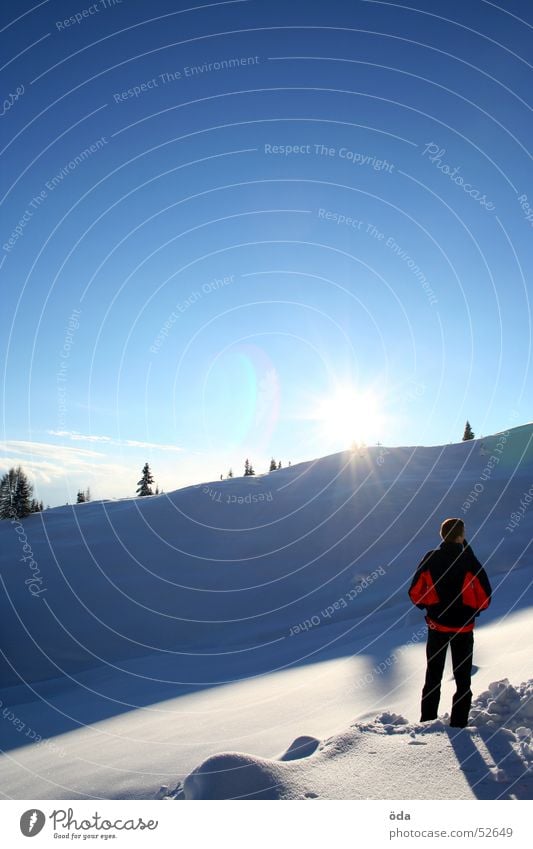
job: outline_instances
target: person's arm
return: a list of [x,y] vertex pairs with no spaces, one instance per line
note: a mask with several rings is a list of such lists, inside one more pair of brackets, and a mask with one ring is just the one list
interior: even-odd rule
[[476,589],[480,602],[477,616],[483,610],[487,609],[491,603],[492,593],[492,588],[487,574],[483,566],[479,565],[479,569],[475,574],[475,580],[479,582],[479,585]]
[[478,616],[482,610],[487,609],[491,603],[492,589],[487,573],[482,565],[475,555],[470,545],[465,540],[463,544],[465,552],[468,558],[468,563],[472,576],[472,588],[475,595],[476,605],[478,609],[475,615]]
[[426,609],[428,605],[436,603],[438,600],[428,568],[428,560],[434,551],[428,551],[418,566],[411,582],[408,592],[411,602],[418,608],[422,610]]

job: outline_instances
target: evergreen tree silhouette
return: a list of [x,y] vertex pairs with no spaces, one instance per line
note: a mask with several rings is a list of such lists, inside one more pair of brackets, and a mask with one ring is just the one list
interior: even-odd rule
[[467,419],[465,426],[464,432],[462,440],[464,441],[471,440],[475,438],[475,435],[468,420]]
[[151,486],[154,481],[148,462],[146,462],[142,470],[142,477],[138,482],[137,487],[136,494],[142,497],[146,496],[153,495],[153,492]]

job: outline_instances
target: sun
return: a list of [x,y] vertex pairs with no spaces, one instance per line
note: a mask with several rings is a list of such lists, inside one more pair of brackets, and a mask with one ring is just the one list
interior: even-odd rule
[[321,440],[333,445],[341,447],[350,447],[354,444],[361,444],[376,443],[380,437],[383,426],[384,418],[379,398],[371,389],[362,391],[352,386],[338,387],[333,394],[318,401],[312,416],[316,421]]

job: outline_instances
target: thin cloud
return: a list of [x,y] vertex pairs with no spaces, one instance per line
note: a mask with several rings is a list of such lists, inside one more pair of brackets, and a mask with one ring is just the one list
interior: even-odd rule
[[74,431],[62,431],[48,430],[47,433],[54,436],[65,437],[73,441],[78,441],[95,442],[115,445],[123,447],[139,448],[151,450],[181,452],[185,449],[175,445],[132,440],[119,440],[103,435],[87,435]]
[[119,444],[124,444],[130,447],[153,449],[167,451],[182,452],[184,449],[178,446],[173,445],[169,444],[162,444],[146,442],[142,442],[130,440],[126,440],[125,442]]
[[77,457],[91,457],[96,458],[105,456],[103,453],[82,447],[71,448],[67,446],[50,443],[31,441],[9,440],[0,443],[0,452],[19,454],[32,457],[37,456],[52,458],[62,459],[68,462]]
[[74,441],[100,442],[107,443],[113,442],[111,437],[100,435],[86,435],[73,431],[60,431],[48,430],[47,433],[51,435],[62,437],[66,437]]
[[50,484],[56,481],[78,475],[96,479],[103,475],[122,477],[129,472],[126,468],[115,463],[109,463],[102,460],[106,455],[90,449],[78,447],[72,447],[38,442],[9,440],[0,443],[0,468],[7,469],[11,467],[21,465],[31,478],[38,482]]
[[[186,451],[176,446],[129,440],[127,448],[131,449],[129,462],[117,455],[117,450],[109,450],[107,440],[99,440],[96,445],[82,446],[80,439],[73,439],[71,445],[23,440],[12,440],[0,441],[0,475],[10,467],[21,465],[34,485],[36,496],[53,505],[75,500],[77,488],[90,486],[94,500],[134,497],[141,472],[141,463],[146,457],[139,457],[137,452],[155,448],[161,451],[157,462],[150,461],[155,478],[160,488],[168,492],[206,480],[215,480],[223,469],[218,455],[196,458],[200,452]],[[84,434],[67,431],[62,434],[63,441],[72,434],[77,437]],[[126,444],[113,439],[112,444]],[[222,465],[229,467],[229,460]]]

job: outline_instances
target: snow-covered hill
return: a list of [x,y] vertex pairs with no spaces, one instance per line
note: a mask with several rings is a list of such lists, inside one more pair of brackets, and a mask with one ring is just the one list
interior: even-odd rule
[[[364,773],[370,767],[364,752],[374,744],[400,745],[422,734],[416,726],[423,665],[424,624],[422,614],[409,604],[405,588],[424,551],[438,544],[438,526],[445,516],[464,517],[469,541],[490,575],[495,590],[493,603],[476,628],[474,695],[479,696],[492,682],[506,678],[517,688],[532,677],[530,640],[532,618],[533,424],[529,424],[479,440],[437,447],[369,448],[343,452],[259,476],[206,483],[152,498],[86,503],[30,516],[21,527],[0,522],[1,683],[0,780],[4,794],[16,798],[148,798],[157,794],[161,785],[173,787],[207,758],[220,752],[241,751],[269,760],[302,735],[324,740],[347,736],[346,748],[332,746]],[[298,763],[301,769],[336,769],[323,744]],[[462,784],[450,779],[438,793],[462,799],[477,793],[459,765]],[[384,711],[407,718],[392,734],[378,732]],[[438,726],[418,741],[437,740],[450,733]],[[333,793],[357,794],[356,785],[335,783]],[[449,709],[452,682],[445,681],[441,711]],[[527,764],[527,752],[517,755],[520,738],[514,727],[513,752]],[[292,778],[288,778],[280,795],[292,795]],[[319,780],[308,793],[323,795]],[[427,748],[408,744],[410,754]],[[293,770],[297,761],[278,761]],[[367,743],[351,745],[363,733]]]

